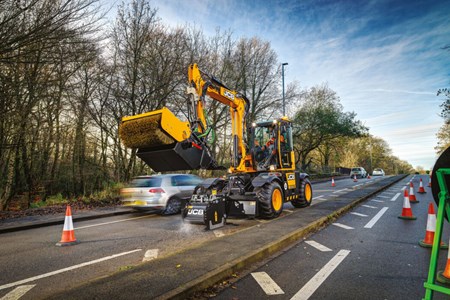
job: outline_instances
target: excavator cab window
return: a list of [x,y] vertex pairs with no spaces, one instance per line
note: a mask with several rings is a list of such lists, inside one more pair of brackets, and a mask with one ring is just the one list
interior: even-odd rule
[[287,168],[291,167],[291,156],[290,154],[293,149],[292,132],[292,128],[290,124],[291,123],[283,122],[280,125],[280,146],[281,162],[282,168]]

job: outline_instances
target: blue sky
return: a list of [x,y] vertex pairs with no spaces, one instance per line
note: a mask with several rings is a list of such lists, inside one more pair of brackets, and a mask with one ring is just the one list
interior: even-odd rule
[[285,83],[297,81],[301,87],[309,87],[326,82],[330,88],[337,92],[346,111],[355,111],[358,118],[370,128],[370,133],[387,141],[396,156],[411,163],[415,167],[419,165],[427,169],[432,167],[436,159],[434,148],[437,143],[436,134],[444,121],[438,116],[443,98],[437,97],[436,92],[439,88],[450,87],[450,52],[441,48],[450,44],[450,1],[306,1],[206,0],[155,0],[150,2],[152,6],[158,8],[158,15],[164,23],[174,26],[190,23],[202,28],[205,33],[213,34],[217,28],[232,30],[235,38],[257,36],[270,42],[278,55],[279,62],[288,62],[285,71]]

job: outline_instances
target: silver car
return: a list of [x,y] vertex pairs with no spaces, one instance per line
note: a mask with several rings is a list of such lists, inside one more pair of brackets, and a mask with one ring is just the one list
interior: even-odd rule
[[166,174],[164,175],[152,175],[135,177],[130,183],[128,187],[121,189],[120,193],[123,205],[138,210],[156,210],[166,215],[179,213],[193,193],[195,187],[204,180],[199,177],[188,174]]

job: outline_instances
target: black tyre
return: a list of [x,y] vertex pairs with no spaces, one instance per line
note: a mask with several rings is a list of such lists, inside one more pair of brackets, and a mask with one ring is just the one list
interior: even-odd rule
[[283,192],[279,184],[275,181],[266,184],[257,191],[257,196],[259,208],[259,217],[264,218],[273,218],[278,217],[281,213],[283,209]]
[[291,201],[292,205],[297,208],[302,208],[310,206],[312,201],[313,196],[312,187],[310,182],[308,178],[303,178],[305,179],[301,180],[300,187],[300,198],[295,200]]
[[169,199],[166,205],[166,207],[162,212],[163,215],[171,215],[180,213],[182,208],[183,202],[181,199],[174,197]]

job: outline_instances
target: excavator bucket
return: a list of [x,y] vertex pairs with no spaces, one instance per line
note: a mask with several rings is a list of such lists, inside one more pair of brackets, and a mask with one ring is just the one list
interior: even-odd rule
[[133,116],[123,117],[119,129],[119,135],[122,142],[125,146],[134,149],[138,149],[137,156],[141,159],[156,172],[187,170],[203,168],[207,168],[211,165],[212,159],[208,151],[201,146],[193,143],[190,139],[191,135],[191,131],[188,122],[184,122],[179,119],[168,109],[165,107],[159,110]]

